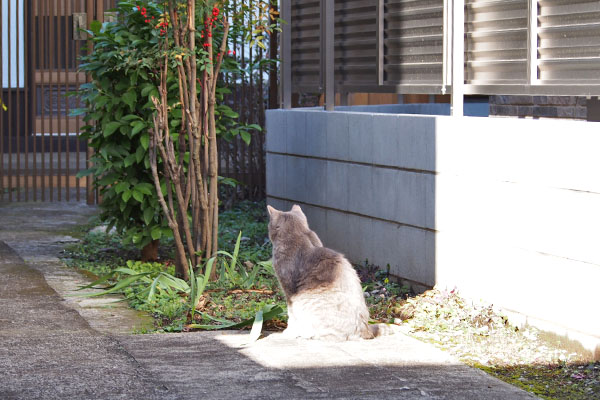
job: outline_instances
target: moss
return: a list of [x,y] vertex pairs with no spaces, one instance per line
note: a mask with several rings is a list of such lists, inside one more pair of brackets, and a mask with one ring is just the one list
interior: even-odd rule
[[568,364],[542,365],[494,366],[489,366],[474,362],[470,362],[466,361],[467,364],[477,368],[510,384],[532,393],[541,398],[550,400],[559,399],[587,400],[600,395],[600,383],[596,380],[591,380],[584,384],[574,383],[571,377],[575,371],[583,365],[578,364],[566,365]]

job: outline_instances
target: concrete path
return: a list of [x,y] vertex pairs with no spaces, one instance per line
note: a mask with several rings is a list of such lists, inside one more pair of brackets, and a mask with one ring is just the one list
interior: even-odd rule
[[136,314],[108,303],[86,303],[62,297],[86,279],[60,265],[56,257],[65,241],[73,240],[69,234],[77,224],[83,223],[94,210],[80,204],[0,204],[0,399],[172,399],[195,398],[218,399],[383,399],[391,398],[414,399],[529,399],[533,396],[458,362],[439,350],[402,334],[365,341],[338,343],[283,339],[276,333],[247,346],[247,332],[208,332],[177,334],[132,335],[127,333],[143,322]]

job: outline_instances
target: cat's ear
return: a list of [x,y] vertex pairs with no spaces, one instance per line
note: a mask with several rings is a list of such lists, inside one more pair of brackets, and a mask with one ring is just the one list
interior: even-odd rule
[[275,219],[280,213],[280,211],[276,210],[276,209],[269,205],[267,205],[267,210],[271,219]]
[[307,222],[307,219],[305,215],[299,205],[294,204],[292,207],[291,211],[301,218],[306,222]]

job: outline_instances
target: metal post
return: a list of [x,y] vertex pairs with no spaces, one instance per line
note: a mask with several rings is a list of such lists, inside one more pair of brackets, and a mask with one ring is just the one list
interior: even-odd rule
[[453,15],[452,34],[452,84],[451,107],[451,115],[456,116],[463,116],[464,86],[464,0],[453,0],[453,4],[452,11]]
[[[86,176],[86,201],[88,205],[92,205],[96,203],[95,191],[93,187],[93,179],[95,179],[90,176]],[[87,24],[88,29],[94,19],[94,0],[86,0]],[[88,146],[86,151],[87,155],[86,167],[91,169],[92,164],[90,159],[93,153],[91,147]],[[87,44],[87,48],[88,52],[93,51],[92,41],[88,40]],[[91,81],[91,76],[89,73],[87,76],[87,81]]]
[[335,91],[334,80],[335,76],[334,72],[335,68],[335,48],[334,44],[335,18],[335,1],[331,0],[322,0],[323,17],[322,32],[324,39],[324,46],[321,51],[321,57],[324,67],[325,111],[333,111],[335,104]]
[[449,2],[452,0],[443,0],[443,22],[442,28],[443,32],[442,41],[442,80],[441,95],[446,95],[447,87],[451,81],[451,74],[448,72],[451,71],[450,65],[451,53],[449,43],[449,34],[452,30],[451,10],[449,8]]
[[527,77],[529,85],[536,84],[538,80],[537,71],[538,27],[538,0],[528,0],[528,26],[527,57]]
[[289,109],[292,107],[292,82],[291,59],[291,0],[281,0],[281,17],[285,22],[282,27],[281,42],[281,79],[282,95],[281,93],[282,108]]
[[385,61],[384,56],[384,29],[385,25],[384,12],[384,0],[377,0],[376,18],[377,36],[377,50],[376,56],[377,84],[381,86],[384,82],[384,65]]

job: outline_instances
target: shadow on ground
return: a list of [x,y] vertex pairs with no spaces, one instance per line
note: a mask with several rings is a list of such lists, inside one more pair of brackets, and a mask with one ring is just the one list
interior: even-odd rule
[[[60,251],[60,242],[56,238],[86,220],[92,211],[84,207],[50,204],[30,207],[0,204],[0,238],[11,245],[0,244],[0,398],[8,400],[27,399],[174,399],[191,398],[218,399],[244,398],[249,399],[382,399],[386,398],[425,399],[509,399],[532,398],[529,394],[458,362],[439,350],[402,334],[365,341],[333,343],[284,339],[275,334],[246,346],[248,332],[201,332],[178,334],[126,335],[117,326],[112,331],[105,328],[112,319],[121,324],[115,311],[103,314],[87,314],[57,294],[44,276],[56,276],[61,265],[49,263],[54,251]],[[98,322],[101,318],[102,331],[93,328]]]

